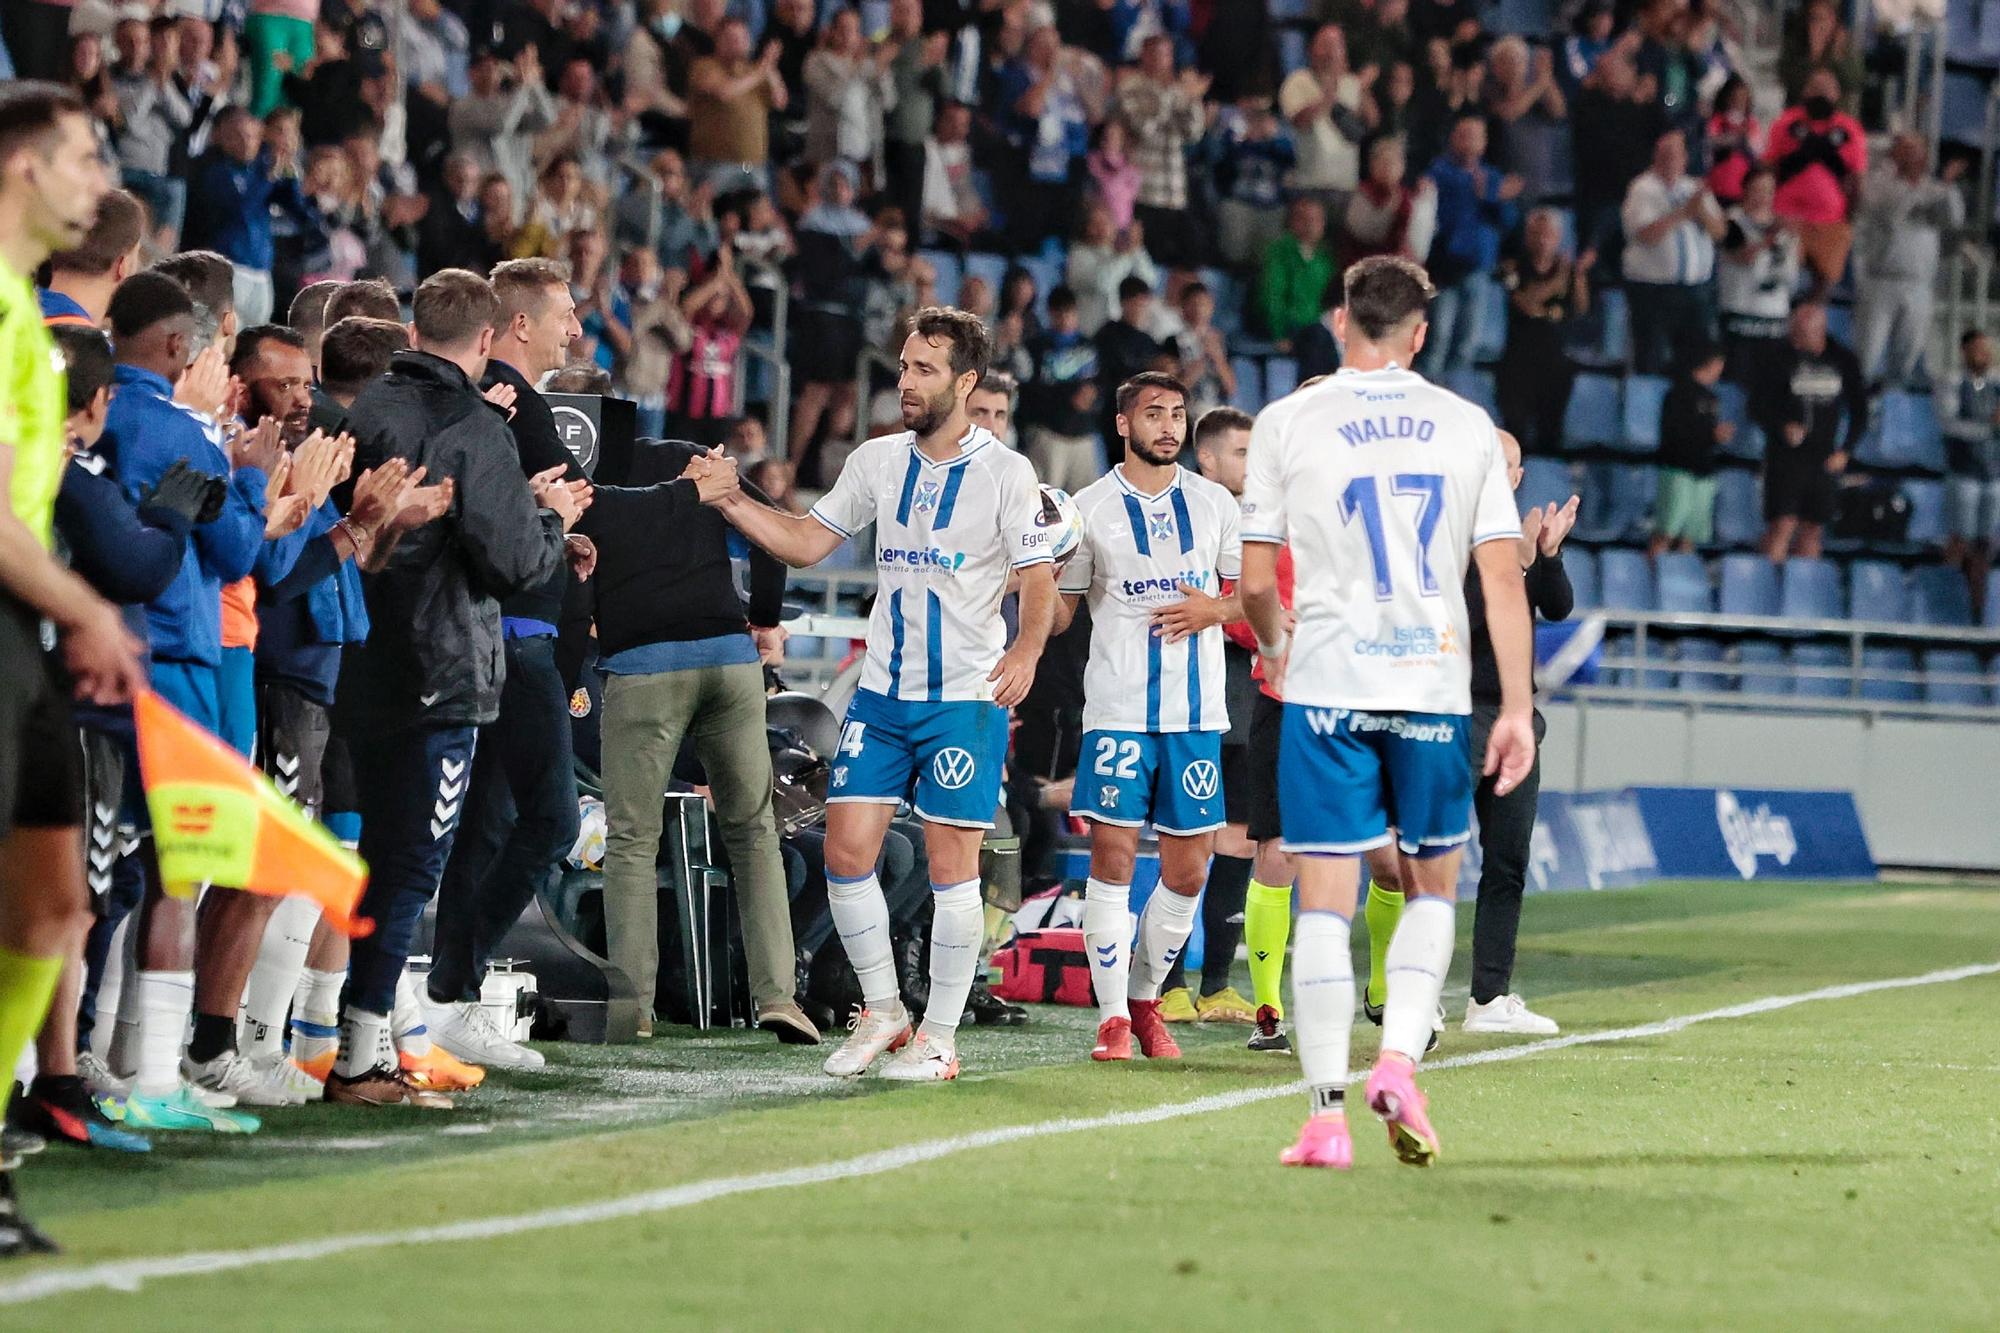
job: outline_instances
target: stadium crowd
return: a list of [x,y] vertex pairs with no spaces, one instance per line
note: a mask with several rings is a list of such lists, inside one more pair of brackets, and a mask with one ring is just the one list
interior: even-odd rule
[[[1947,418],[1951,559],[1980,585],[2000,534],[2000,407],[1982,337],[1960,348],[1963,383],[1930,362],[1931,297],[1942,253],[1965,222],[1960,161],[1932,165],[1922,140],[1868,158],[1860,43],[1827,0],[1794,15],[1781,65],[1785,111],[1767,127],[1719,6],[1591,1],[1531,43],[1486,28],[1471,0],[23,0],[8,7],[5,54],[22,80],[0,95],[0,298],[11,357],[40,346],[17,324],[43,318],[68,370],[65,400],[13,383],[2,420],[12,428],[14,495],[42,496],[70,575],[11,556],[7,672],[41,679],[37,619],[63,628],[82,750],[58,734],[36,756],[77,753],[89,798],[77,809],[36,807],[34,775],[0,799],[16,836],[63,835],[8,857],[11,881],[72,862],[70,831],[94,907],[76,940],[74,911],[0,935],[0,1061],[30,994],[56,997],[10,1123],[46,1137],[143,1150],[146,1130],[252,1131],[247,1110],[323,1097],[356,1105],[445,1105],[490,1069],[529,1069],[542,1057],[499,1030],[478,1002],[498,940],[576,844],[578,796],[567,759],[579,686],[560,629],[580,613],[601,678],[606,936],[611,958],[638,981],[650,1031],[658,920],[659,795],[688,759],[713,803],[740,899],[755,1023],[798,1043],[843,1016],[853,981],[825,947],[840,917],[842,851],[773,824],[764,668],[783,661],[782,568],[753,553],[747,608],[701,459],[709,445],[781,509],[836,488],[859,438],[906,425],[896,361],[916,311],[951,305],[991,328],[991,365],[970,395],[970,420],[1019,449],[1044,484],[1080,492],[1119,460],[1122,388],[1149,372],[1183,383],[1189,420],[1181,461],[1239,493],[1246,353],[1289,363],[1293,383],[1335,370],[1341,275],[1359,259],[1398,255],[1425,263],[1437,288],[1420,371],[1453,387],[1497,362],[1496,416],[1530,457],[1561,452],[1580,347],[1603,346],[1608,301],[1630,313],[1619,370],[1668,381],[1660,407],[1656,549],[1710,550],[1716,474],[1733,430],[1717,385],[1736,385],[1764,439],[1765,553],[1817,556],[1884,390],[1936,389]],[[302,902],[210,888],[198,910],[166,891],[148,847],[127,706],[138,680],[229,741],[332,829],[357,843],[372,872],[362,912],[377,924],[353,942]],[[1087,627],[1053,641],[1019,709],[1007,801],[1032,881],[1051,875],[1053,832],[1072,795]],[[1274,1026],[1227,984],[1246,910],[1290,916],[1288,879],[1233,813],[1201,909],[1211,963],[1190,987],[1177,968],[1158,983],[1167,1017]],[[596,491],[565,448],[541,390],[560,386],[630,398],[642,440],[688,440],[645,450],[625,485]],[[923,1009],[930,878],[919,829],[890,827],[880,854],[902,993]],[[1567,613],[1559,550],[1575,505],[1532,511],[1523,567],[1543,570],[1537,604]],[[1473,1000],[1540,1023],[1511,993],[1507,886],[1495,906]],[[403,964],[434,892],[433,969],[414,985]],[[58,432],[68,462],[38,473],[23,463],[30,432]],[[975,981],[966,1003],[979,1022],[1021,1021]],[[1240,634],[1231,707],[1249,709],[1252,647]],[[1489,873],[1510,880],[1516,915],[1524,861],[1489,855]],[[1828,302],[1852,303],[1852,343],[1829,332]]]

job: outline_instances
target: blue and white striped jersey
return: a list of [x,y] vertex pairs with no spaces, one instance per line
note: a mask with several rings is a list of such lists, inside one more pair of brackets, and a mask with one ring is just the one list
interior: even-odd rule
[[1119,466],[1075,496],[1084,529],[1081,543],[1060,576],[1060,591],[1085,595],[1091,612],[1091,648],[1085,675],[1084,729],[1155,733],[1227,730],[1223,633],[1219,626],[1177,643],[1167,643],[1153,629],[1150,617],[1158,609],[1185,600],[1180,583],[1219,597],[1221,580],[1240,576],[1239,505],[1225,488],[1183,468],[1164,491],[1150,496],[1137,491]]
[[848,460],[833,488],[811,510],[813,518],[845,537],[874,524],[878,592],[869,627],[866,662],[859,687],[895,699],[926,701],[990,700],[993,689],[988,677],[1006,647],[1001,605],[1011,570],[1049,561],[1054,529],[1040,525],[1040,495],[1032,464],[975,425],[960,442],[960,454],[945,463],[932,462],[916,447],[914,431],[869,439]]

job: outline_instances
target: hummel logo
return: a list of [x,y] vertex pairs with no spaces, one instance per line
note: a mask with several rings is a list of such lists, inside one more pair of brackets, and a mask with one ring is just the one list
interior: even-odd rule
[[440,761],[441,771],[446,779],[456,779],[465,771],[466,763],[462,760],[455,761],[447,757]]
[[420,705],[426,708],[433,706],[441,696],[441,692],[433,692],[431,693],[419,696]]
[[281,776],[294,776],[298,773],[300,758],[296,755],[288,755],[282,752],[276,752],[273,757],[275,766]]

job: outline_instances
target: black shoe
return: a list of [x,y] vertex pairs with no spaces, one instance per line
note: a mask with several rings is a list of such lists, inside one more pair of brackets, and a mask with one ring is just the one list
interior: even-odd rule
[[927,943],[921,934],[913,933],[907,936],[897,936],[893,942],[893,957],[899,990],[905,1005],[912,1014],[921,1014],[929,1008],[930,984],[927,972],[928,951]]
[[1247,1049],[1259,1052],[1290,1052],[1291,1043],[1274,1008],[1268,1005],[1262,1005],[1257,1009],[1254,1032],[1247,1042]]
[[0,1171],[0,1259],[58,1254],[61,1250],[54,1241],[35,1227],[21,1215],[17,1198],[14,1191],[12,1171]]
[[[1384,1006],[1371,1003],[1368,997],[1368,990],[1364,984],[1362,995],[1362,1010],[1368,1021],[1379,1027],[1383,1025]],[[1428,1054],[1438,1047],[1442,1032],[1434,1026],[1428,1038],[1424,1053]]]
[[1024,1026],[1027,1020],[1027,1011],[1023,1008],[995,997],[983,979],[973,983],[967,1002],[966,1013],[977,1026]]

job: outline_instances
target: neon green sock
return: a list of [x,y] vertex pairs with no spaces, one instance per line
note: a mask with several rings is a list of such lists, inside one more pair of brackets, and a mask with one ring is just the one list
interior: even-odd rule
[[1292,887],[1266,885],[1253,879],[1248,887],[1244,919],[1244,937],[1248,946],[1254,1001],[1259,1006],[1268,1005],[1283,1017],[1281,991],[1285,954],[1292,918]]
[[29,1041],[37,1034],[47,1013],[62,970],[62,957],[34,957],[0,947],[0,1072],[0,1114],[4,1112],[13,1089],[13,1072]]
[[1364,914],[1369,936],[1370,974],[1366,993],[1367,1003],[1378,1006],[1386,1003],[1385,961],[1389,945],[1404,909],[1405,899],[1401,893],[1385,889],[1371,880],[1365,904]]

